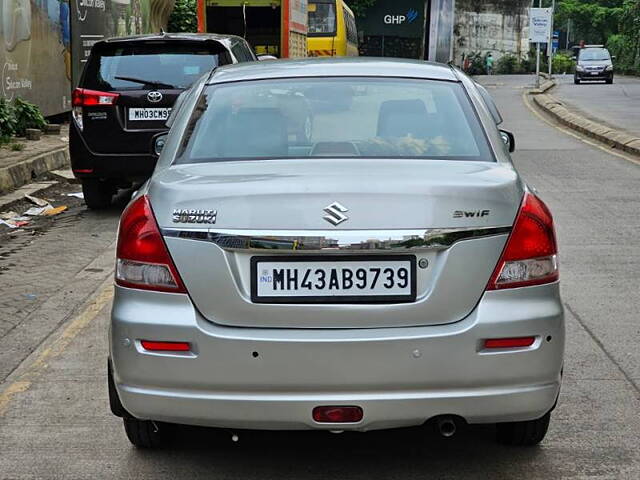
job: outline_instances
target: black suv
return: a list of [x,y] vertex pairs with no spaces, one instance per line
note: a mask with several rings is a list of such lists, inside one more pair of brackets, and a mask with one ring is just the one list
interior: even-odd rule
[[578,84],[583,80],[605,80],[607,84],[612,84],[614,76],[613,69],[612,57],[607,49],[600,45],[587,45],[579,50],[577,57],[574,57],[577,61],[574,77],[574,83]]
[[165,122],[178,95],[189,87],[193,82],[219,65],[258,60],[253,51],[243,38],[227,35],[201,34],[161,34],[155,35],[142,35],[109,39],[94,44],[78,85],[72,96],[72,118],[70,130],[70,153],[73,172],[82,182],[85,201],[89,208],[104,208],[110,205],[113,195],[119,187],[126,188],[149,177],[154,168],[157,158],[152,152],[152,138],[166,129]]

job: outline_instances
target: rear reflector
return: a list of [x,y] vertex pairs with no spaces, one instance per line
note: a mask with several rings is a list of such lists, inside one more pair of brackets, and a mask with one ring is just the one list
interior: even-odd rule
[[361,421],[363,417],[363,411],[361,407],[355,406],[320,406],[313,409],[313,420],[319,423],[355,423]]
[[73,171],[74,173],[87,174],[93,173],[93,169],[74,169]]
[[145,350],[152,351],[177,351],[179,352],[190,351],[190,344],[186,342],[174,342],[154,341],[142,340],[141,344]]
[[535,341],[535,337],[520,337],[516,338],[512,338],[490,339],[485,340],[484,347],[488,349],[503,348],[509,348],[528,347],[532,345]]

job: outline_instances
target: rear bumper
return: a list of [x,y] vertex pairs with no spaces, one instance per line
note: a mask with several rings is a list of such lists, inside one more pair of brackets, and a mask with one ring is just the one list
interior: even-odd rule
[[[281,394],[177,392],[122,386],[118,389],[121,400],[130,412],[144,412],[146,415],[132,414],[138,417],[183,424],[190,424],[228,428],[281,430],[320,429],[371,430],[421,425],[430,418],[439,415],[456,415],[471,423],[487,423],[513,421],[539,418],[552,408],[559,391],[559,380],[548,384],[506,388],[467,389],[434,391],[373,392],[362,393],[322,394],[289,392]],[[314,407],[323,405],[356,405],[362,407],[364,414],[364,421],[354,424],[321,424],[314,421],[310,415]]]
[[[459,415],[470,423],[487,423],[536,419],[552,408],[559,392],[564,346],[563,312],[557,284],[486,293],[474,311],[464,320],[448,325],[402,328],[305,330],[220,327],[205,320],[195,311],[188,296],[137,291],[117,287],[110,332],[110,342],[116,388],[124,407],[137,418],[198,425],[234,428],[283,429],[342,429],[365,430],[420,425],[433,416],[446,414]],[[311,417],[312,408],[321,405],[359,405],[364,411],[363,421],[353,424],[317,424]],[[143,339],[188,341],[194,346],[191,353],[169,355],[146,352],[138,342]],[[531,347],[499,351],[487,351],[482,349],[482,339],[536,335],[536,341]]]
[[93,152],[85,142],[72,119],[70,123],[69,134],[69,145],[71,165],[75,176],[80,179],[89,178],[136,181],[146,180],[153,172],[157,159],[152,155],[126,154],[100,154]]

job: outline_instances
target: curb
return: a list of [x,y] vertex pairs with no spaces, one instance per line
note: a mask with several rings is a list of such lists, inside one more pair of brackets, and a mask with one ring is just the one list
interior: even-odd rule
[[540,75],[545,81],[540,85],[540,88],[535,88],[530,90],[531,95],[539,95],[545,93],[557,84],[550,78],[548,74],[541,72]]
[[[611,127],[589,120],[584,117],[571,112],[566,108],[562,102],[551,95],[541,92],[532,96],[534,102],[543,110],[564,125],[572,129],[606,144],[611,147],[639,156],[640,156],[640,138],[633,136]],[[553,87],[555,83],[551,82]]]
[[11,166],[0,169],[0,192],[6,192],[22,186],[31,182],[37,176],[50,171],[60,169],[66,167],[70,164],[69,149],[65,146],[35,156]]

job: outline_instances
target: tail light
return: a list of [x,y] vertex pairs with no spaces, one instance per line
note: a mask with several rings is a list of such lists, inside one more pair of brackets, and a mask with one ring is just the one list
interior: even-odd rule
[[157,224],[150,205],[146,196],[141,196],[126,208],[121,217],[118,236],[117,249],[116,283],[121,286],[149,290],[179,293],[187,293],[184,285],[170,256]]
[[526,191],[512,231],[499,261],[487,286],[487,290],[493,290],[536,285],[554,282],[558,280],[559,276],[557,261],[557,246],[552,216],[547,207],[539,198]]
[[104,92],[79,88],[76,88],[72,93],[72,114],[75,121],[81,131],[83,130],[83,107],[88,106],[111,106],[115,104],[119,95],[118,93]]
[[72,106],[90,106],[105,105],[107,106],[114,105],[119,95],[118,93],[105,92],[86,89],[76,88],[72,93]]

